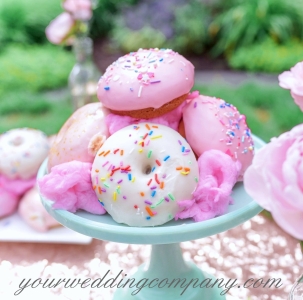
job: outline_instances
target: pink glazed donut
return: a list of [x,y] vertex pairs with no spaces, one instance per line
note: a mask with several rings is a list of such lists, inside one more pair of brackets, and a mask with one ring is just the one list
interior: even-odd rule
[[[187,103],[183,111],[183,118],[185,134],[187,140],[198,157],[205,151],[213,149],[220,150],[229,155],[235,160],[239,160],[242,166],[241,170],[240,179],[249,165],[251,164],[254,153],[254,145],[250,130],[247,125],[245,116],[240,114],[236,107],[219,98],[204,96],[201,95]],[[182,132],[182,126],[180,126],[180,132]]]
[[175,52],[169,49],[140,49],[136,52],[132,52],[120,58],[108,67],[105,73],[101,78],[98,84],[98,97],[101,102],[114,113],[120,115],[125,115],[142,119],[148,119],[160,116],[174,109],[184,102],[194,83],[194,66],[182,56]]
[[48,170],[57,165],[75,160],[83,162],[93,162],[95,154],[109,135],[108,129],[105,123],[105,118],[109,111],[100,103],[91,103],[80,108],[75,112],[72,115],[66,122],[60,130],[53,142],[50,151],[48,163]]

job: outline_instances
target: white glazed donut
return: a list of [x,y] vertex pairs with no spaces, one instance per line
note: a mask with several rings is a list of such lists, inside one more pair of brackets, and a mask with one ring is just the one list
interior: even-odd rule
[[177,202],[181,200],[191,199],[199,178],[198,165],[194,154],[190,146],[180,134],[169,127],[147,123],[141,123],[128,126],[118,131],[107,139],[96,155],[92,168],[92,181],[93,187],[101,204],[117,223],[124,223],[130,226],[155,226],[163,224],[173,219],[179,210]]
[[11,179],[21,178],[22,179],[28,179],[35,176],[41,164],[48,154],[49,148],[49,144],[47,136],[43,132],[33,129],[24,128],[20,129],[13,129],[0,136],[0,173]]

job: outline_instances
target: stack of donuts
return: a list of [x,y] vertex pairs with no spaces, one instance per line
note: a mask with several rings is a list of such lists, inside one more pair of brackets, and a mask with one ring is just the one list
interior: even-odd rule
[[251,163],[254,153],[254,146],[250,130],[247,125],[245,116],[240,114],[236,107],[219,98],[203,96],[192,90],[194,83],[194,65],[181,55],[169,49],[139,49],[120,58],[109,66],[98,83],[98,96],[100,103],[89,104],[76,111],[61,129],[51,149],[48,164],[48,174],[39,181],[41,194],[54,201],[54,208],[66,209],[72,212],[82,209],[98,214],[109,213],[116,222],[134,226],[156,226],[180,218],[192,218],[196,221],[203,221],[225,213],[232,201],[231,194],[234,184],[242,179],[244,172]]
[[10,130],[0,136],[0,218],[8,216],[14,213],[18,210],[21,217],[32,227],[39,231],[46,231],[54,226],[58,226],[58,224],[46,211],[42,205],[37,191],[35,186],[36,182],[36,174],[41,164],[48,154],[50,146],[49,140],[45,134],[38,130],[25,128]]

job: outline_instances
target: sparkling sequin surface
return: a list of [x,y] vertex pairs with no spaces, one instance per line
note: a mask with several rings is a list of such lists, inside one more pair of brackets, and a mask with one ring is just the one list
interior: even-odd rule
[[[24,278],[34,280],[40,278],[50,278],[55,279],[66,278],[79,279],[103,277],[109,269],[108,278],[117,276],[122,269],[124,273],[131,274],[142,263],[148,260],[150,253],[150,245],[130,245],[94,240],[90,245],[37,244],[23,243],[0,243],[0,299],[40,299],[107,300],[111,300],[114,289],[109,288],[105,289],[75,288],[64,288],[60,286],[50,289],[39,286],[35,288],[25,288],[17,297],[13,294],[19,289],[19,285]],[[243,283],[250,278],[280,278],[283,285],[279,288],[232,288],[227,295],[226,300],[261,300],[265,299],[286,300],[288,293],[299,274],[303,272],[302,254],[298,242],[283,231],[272,221],[259,215],[239,226],[226,232],[202,239],[180,243],[185,259],[191,259],[201,268],[219,278],[237,278],[239,283]]]

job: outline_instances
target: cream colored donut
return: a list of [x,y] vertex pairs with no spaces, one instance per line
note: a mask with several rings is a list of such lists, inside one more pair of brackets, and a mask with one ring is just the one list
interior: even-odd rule
[[100,103],[90,103],[80,108],[75,112],[71,116],[62,127],[56,137],[55,137],[51,147],[48,162],[48,170],[57,165],[75,160],[85,162],[93,162],[95,154],[109,134],[105,121],[105,117],[110,112]]
[[108,138],[98,152],[92,165],[92,184],[100,202],[116,222],[126,224],[130,226],[155,226],[163,224],[174,218],[178,210],[178,200],[192,199],[192,193],[195,189],[199,178],[198,165],[194,154],[190,146],[180,134],[169,127],[147,123],[141,123],[128,126],[118,131]]
[[49,148],[49,144],[47,136],[42,132],[38,130],[26,128],[22,128],[20,129],[13,129],[0,136],[0,173],[11,179],[21,178],[22,179],[28,179],[35,176],[41,164],[48,154]]
[[34,187],[27,192],[20,201],[18,209],[19,214],[24,221],[30,226],[36,230],[41,232],[45,232],[53,228],[61,226],[51,215],[50,216],[42,204],[38,191],[36,187]]

